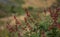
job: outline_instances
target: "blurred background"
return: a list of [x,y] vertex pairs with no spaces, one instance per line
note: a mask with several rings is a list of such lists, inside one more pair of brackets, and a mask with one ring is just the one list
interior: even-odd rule
[[[43,10],[45,9],[47,10],[48,8],[52,8],[55,9],[55,7],[59,7],[60,8],[60,0],[0,0],[0,37],[9,37],[8,34],[6,27],[8,20],[11,25],[15,25],[15,22],[13,18],[14,15],[16,15],[18,20],[24,21],[24,18],[27,15],[25,14],[25,10],[24,9],[27,8],[32,15],[33,16],[36,18],[38,17],[35,14],[39,13],[42,21],[41,23],[43,22],[46,21],[44,18],[45,18],[44,14],[45,15]],[[47,20],[49,20],[50,16],[49,16],[50,14],[48,13],[48,10],[46,14],[46,18],[47,18]],[[60,23],[60,12],[59,12],[59,17],[58,18],[59,19],[58,22]],[[16,35],[15,37],[17,37]],[[48,21],[47,21],[48,22]],[[44,23],[43,24],[44,24]]]

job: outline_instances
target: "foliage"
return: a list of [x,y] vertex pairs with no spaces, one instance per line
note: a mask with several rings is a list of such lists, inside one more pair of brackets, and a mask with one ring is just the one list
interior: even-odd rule
[[[3,12],[1,16],[0,14],[1,19],[2,17],[11,16],[12,14],[16,14],[19,15],[24,13],[24,11],[22,7],[22,4],[25,4],[23,2],[25,1],[22,0],[15,0],[15,2],[11,4],[10,1],[8,4],[4,4],[0,5],[0,10],[4,12],[5,13],[6,13],[4,16]],[[11,2],[13,2],[12,0]],[[1,11],[0,13],[1,15]]]
[[[28,9],[25,9],[26,12],[26,17],[24,17],[24,22],[21,23],[21,21],[18,21],[18,19],[16,18],[16,16],[14,16],[15,22],[16,22],[16,25],[13,26],[9,25],[9,23],[7,23],[7,29],[9,32],[10,37],[14,37],[16,35],[16,37],[59,37],[59,35],[58,34],[60,34],[60,24],[58,22],[56,22],[58,18],[57,17],[59,17],[58,14],[57,14],[58,12],[57,13],[54,13],[54,14],[51,12],[51,9],[49,9],[49,12],[50,12],[50,16],[48,15],[48,16],[44,15],[43,16],[38,16],[38,15],[34,14],[33,15],[35,15],[38,16],[38,17],[36,17],[36,19],[32,16],[32,13],[29,13]],[[39,17],[43,18],[44,17],[44,19],[40,19]],[[44,14],[47,14],[44,12]],[[39,15],[43,13],[40,13]],[[39,12],[37,12],[38,14]],[[13,34],[14,36],[12,36]],[[39,18],[37,19],[37,18]],[[9,28],[9,27],[11,27]],[[15,34],[15,33],[17,33]],[[53,18],[54,17],[54,18]],[[28,28],[28,29],[27,29]],[[11,35],[10,35],[11,34]]]

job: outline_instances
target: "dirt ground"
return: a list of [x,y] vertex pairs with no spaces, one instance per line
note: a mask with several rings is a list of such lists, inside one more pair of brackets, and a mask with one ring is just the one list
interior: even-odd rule
[[23,7],[27,7],[31,6],[36,7],[48,7],[52,5],[52,3],[56,2],[56,0],[24,0],[25,2],[25,4],[23,4]]

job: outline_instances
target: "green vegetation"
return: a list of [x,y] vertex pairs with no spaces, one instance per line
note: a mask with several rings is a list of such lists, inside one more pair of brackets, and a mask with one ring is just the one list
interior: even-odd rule
[[[0,13],[0,18],[2,18],[2,17],[8,17],[8,16],[11,16],[12,14],[20,15],[25,13],[27,16],[26,17],[24,17],[24,20],[22,21],[22,20],[18,20],[18,19],[16,19],[16,16],[15,17],[13,17],[15,21],[15,25],[12,26],[10,25],[11,22],[10,22],[10,20],[8,20],[8,23],[3,21],[0,21],[0,27],[3,26],[4,27],[4,29],[3,28],[0,28],[0,37],[19,37],[20,35],[21,37],[60,37],[59,33],[60,34],[60,10],[59,13],[58,12],[57,13],[54,13],[53,11],[54,11],[54,9],[57,9],[55,8],[57,6],[53,5],[50,8],[53,8],[52,11],[53,13],[52,14],[50,13],[50,15],[46,15],[47,14],[47,12],[46,13],[44,12],[44,8],[34,8],[30,6],[28,7],[28,10],[25,12],[24,9],[21,7],[22,3],[24,3],[22,0],[15,0],[14,2],[16,3],[19,4],[16,6],[15,5],[4,5],[4,6],[3,5],[0,5],[0,10],[1,10],[1,13]],[[55,16],[55,14],[57,14],[58,13],[58,17],[56,16],[56,17],[52,17]],[[56,20],[56,17],[57,17],[58,20]],[[46,8],[46,11],[47,11],[47,8]],[[27,13],[27,11],[30,11]],[[30,16],[28,16],[29,14]],[[56,22],[58,22],[58,24]],[[25,30],[26,28],[27,30]],[[19,32],[19,35],[18,35]],[[54,7],[54,8],[53,7]],[[54,19],[55,19],[55,20]],[[54,21],[53,20],[54,20]],[[9,26],[8,25],[9,25]],[[57,25],[57,26],[56,25]],[[7,27],[8,26],[8,27]],[[28,28],[28,29],[27,28]],[[20,33],[21,32],[21,33]]]
[[[16,15],[24,14],[24,11],[22,7],[22,4],[24,4],[24,1],[22,0],[14,0],[16,1],[10,1],[15,3],[13,4],[12,2],[13,5],[10,4],[12,3],[4,4],[0,4],[0,11],[1,9],[0,15],[1,13],[0,18],[8,16],[11,16],[13,14],[18,14]],[[2,12],[3,10],[3,14]],[[4,13],[5,13],[5,14],[4,15]]]

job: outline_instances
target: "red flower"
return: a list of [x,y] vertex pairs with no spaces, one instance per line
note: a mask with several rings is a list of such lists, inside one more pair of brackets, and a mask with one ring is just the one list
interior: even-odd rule
[[33,19],[34,18],[30,18],[31,21],[34,22]]
[[7,28],[10,33],[13,32],[14,32],[14,30],[12,26],[11,26],[8,22],[6,26]]
[[58,8],[57,7],[56,12],[60,11],[60,8]]
[[49,30],[51,30],[53,27],[53,25],[50,25],[48,29]]
[[52,17],[52,18],[54,21],[55,23],[57,20],[57,18],[56,17]]
[[46,16],[46,9],[44,9],[44,12]]
[[60,29],[60,24],[59,25],[58,23],[57,28]]
[[12,26],[7,28],[10,33],[15,32],[15,30]]
[[43,29],[41,32],[41,34],[44,34],[45,33]]
[[27,8],[25,8],[26,15],[29,17],[30,17],[30,14]]
[[27,31],[25,27],[24,29],[22,26],[22,29]]
[[29,12],[26,12],[26,14],[29,18],[30,16]]
[[27,18],[25,16],[24,19],[25,23],[27,23]]
[[54,17],[58,17],[58,13],[57,11],[54,15]]
[[17,21],[16,19],[16,24],[22,25],[21,24],[18,20]]
[[21,37],[21,33],[19,31],[18,33],[18,37]]
[[18,31],[18,29],[17,25],[15,25],[16,29],[15,27],[16,31]]
[[45,37],[45,31],[43,29],[41,33],[42,35],[42,37]]
[[16,17],[15,15],[14,18],[16,22],[16,24],[22,25],[21,24]]
[[50,8],[47,10],[51,13],[52,13],[51,8]]
[[14,18],[16,20],[17,20],[15,15]]
[[28,27],[30,31],[32,28],[29,23],[26,24]]
[[11,25],[7,24],[6,26],[8,29],[11,28]]

